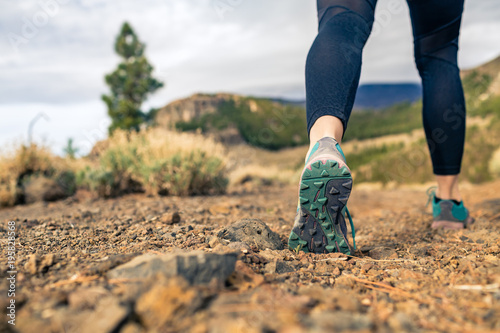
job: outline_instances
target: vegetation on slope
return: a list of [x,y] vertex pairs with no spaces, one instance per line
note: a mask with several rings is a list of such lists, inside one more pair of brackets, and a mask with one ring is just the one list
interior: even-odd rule
[[362,140],[388,135],[404,133],[408,133],[422,126],[421,113],[422,105],[420,101],[415,103],[401,103],[379,111],[367,110],[352,113],[347,130],[344,137],[344,141],[348,141],[353,139]]
[[[232,126],[236,127],[244,140],[248,143],[255,146],[272,150],[306,144],[307,142],[307,136],[305,124],[305,111],[302,107],[278,103],[268,99],[262,98],[257,98],[247,97],[237,101],[231,100],[225,102],[218,108],[216,113],[205,114],[198,119],[195,119],[189,122],[180,122],[176,123],[176,127],[183,131],[187,131],[200,129],[205,133],[213,131],[219,131]],[[253,109],[250,105],[254,105]]]
[[[425,139],[421,139],[407,146],[403,145],[384,146],[380,148],[369,148],[354,154],[346,154],[349,165],[353,159],[353,169],[356,173],[356,182],[378,182],[387,183],[391,182],[400,183],[416,183],[429,181],[433,179],[431,163]],[[492,161],[499,148],[500,136],[500,96],[493,96],[469,108],[469,114],[482,117],[488,117],[485,125],[474,125],[467,128],[466,142],[461,175],[462,179],[475,183],[485,182],[499,176],[498,170],[491,166],[497,165],[498,161]],[[359,162],[361,155],[363,162]]]

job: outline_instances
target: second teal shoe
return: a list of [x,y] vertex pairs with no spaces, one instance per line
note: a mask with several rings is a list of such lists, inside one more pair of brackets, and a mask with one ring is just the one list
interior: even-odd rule
[[457,202],[453,200],[445,200],[436,198],[435,187],[428,189],[427,193],[432,204],[433,218],[433,222],[430,228],[455,229],[462,229],[473,223],[474,219],[470,215],[468,209],[464,205],[463,201]]

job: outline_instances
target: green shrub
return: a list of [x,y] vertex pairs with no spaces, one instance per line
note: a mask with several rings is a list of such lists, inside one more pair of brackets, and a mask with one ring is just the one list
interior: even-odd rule
[[[158,193],[180,195],[207,194],[212,193],[222,193],[224,192],[228,182],[224,174],[221,160],[217,158],[208,156],[206,152],[196,150],[187,155],[177,154],[153,166],[146,174],[155,174],[161,177],[158,181],[154,181],[147,184]],[[142,169],[148,169],[147,165]]]
[[166,131],[158,129],[151,129],[146,131],[137,133],[133,132],[116,131],[109,139],[109,143],[106,149],[100,154],[99,159],[94,166],[87,165],[79,170],[77,174],[77,183],[82,187],[97,192],[99,196],[107,197],[129,192],[145,192],[149,194],[174,195],[195,195],[200,194],[223,193],[227,186],[226,170],[222,152],[222,146],[205,137],[198,135]]
[[76,181],[78,188],[86,189],[96,193],[99,197],[110,197],[118,194],[116,182],[114,177],[111,171],[105,171],[102,167],[94,168],[87,166],[85,168],[78,171],[76,175]]

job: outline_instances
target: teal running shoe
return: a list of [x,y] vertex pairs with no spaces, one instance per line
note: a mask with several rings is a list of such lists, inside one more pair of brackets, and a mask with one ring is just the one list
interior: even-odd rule
[[[308,157],[300,179],[299,194],[299,199],[296,218],[287,244],[291,250],[315,253],[326,253],[339,252],[349,255],[353,253],[355,248],[355,233],[352,219],[346,207],[352,187],[353,182],[350,170],[347,166],[343,152],[335,139],[327,137],[321,139],[315,144]],[[350,221],[353,240],[353,247],[350,246],[347,236],[347,228],[345,220],[346,214]]]
[[438,199],[436,196],[436,187],[431,187],[426,191],[429,197],[428,203],[432,201],[433,221],[431,228],[454,229],[462,229],[475,222],[474,219],[469,215],[469,211],[464,205],[463,201],[457,202],[453,200],[448,200]]

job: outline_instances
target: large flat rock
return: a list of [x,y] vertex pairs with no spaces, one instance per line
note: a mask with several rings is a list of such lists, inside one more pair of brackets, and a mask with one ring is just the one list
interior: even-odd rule
[[237,257],[235,253],[220,254],[208,253],[200,251],[192,251],[194,252],[158,255],[145,254],[135,258],[129,262],[115,268],[107,273],[107,277],[111,279],[117,278],[134,279],[145,279],[153,276],[159,273],[167,277],[183,277],[189,283],[193,285],[208,284],[214,279],[218,282],[223,283],[234,270]]

